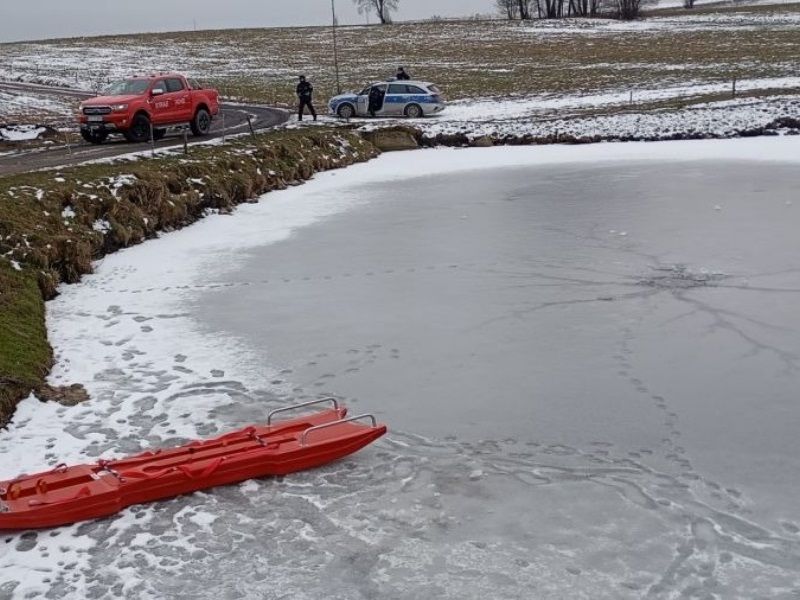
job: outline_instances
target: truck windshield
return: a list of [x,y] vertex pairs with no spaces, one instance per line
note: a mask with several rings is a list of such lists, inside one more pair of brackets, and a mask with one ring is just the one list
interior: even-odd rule
[[134,79],[130,80],[123,80],[114,82],[104,89],[103,94],[107,96],[122,95],[138,95],[144,93],[148,88],[150,81],[145,79]]

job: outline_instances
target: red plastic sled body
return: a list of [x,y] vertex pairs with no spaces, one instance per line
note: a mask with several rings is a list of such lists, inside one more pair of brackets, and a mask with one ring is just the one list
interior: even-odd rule
[[[334,408],[289,420],[272,422],[272,415],[287,409],[272,412],[265,426],[252,426],[209,440],[192,442],[176,448],[151,451],[120,459],[73,466],[60,465],[51,470],[0,482],[0,530],[53,527],[111,515],[128,506],[176,496],[203,489],[270,475],[282,475],[320,466],[354,453],[386,433],[386,425],[376,423],[371,414],[345,419],[346,409],[334,402]],[[371,419],[371,424],[363,423],[363,419]]]

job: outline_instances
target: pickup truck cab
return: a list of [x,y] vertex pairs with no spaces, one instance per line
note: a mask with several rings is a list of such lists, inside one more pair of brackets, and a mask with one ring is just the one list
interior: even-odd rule
[[194,135],[201,136],[209,133],[212,120],[219,112],[219,93],[213,89],[207,89],[177,73],[163,74],[135,77],[114,82],[103,91],[103,95],[86,100],[81,103],[78,117],[82,138],[91,143],[100,144],[111,134],[121,134],[130,142],[146,142],[152,137],[157,140],[164,136],[168,127],[189,124]]

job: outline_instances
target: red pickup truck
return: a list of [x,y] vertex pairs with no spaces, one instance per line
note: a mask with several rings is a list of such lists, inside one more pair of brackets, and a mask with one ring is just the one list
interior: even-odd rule
[[86,100],[80,104],[78,120],[82,137],[90,143],[99,144],[106,140],[109,134],[122,134],[129,142],[148,142],[152,135],[157,141],[165,135],[167,127],[188,124],[195,136],[208,135],[212,120],[219,112],[219,93],[213,89],[207,89],[177,73],[169,73],[131,78],[115,82],[105,89],[103,95]]

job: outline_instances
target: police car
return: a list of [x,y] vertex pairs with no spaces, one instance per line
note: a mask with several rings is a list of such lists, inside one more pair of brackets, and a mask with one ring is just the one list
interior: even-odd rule
[[381,106],[375,111],[376,116],[384,116],[418,118],[439,113],[444,110],[445,104],[438,87],[433,83],[409,80],[397,80],[399,81],[377,82],[369,85],[360,92],[356,93],[342,94],[334,97],[328,102],[331,113],[346,119],[354,117],[364,117],[369,115],[369,96],[372,89],[379,88],[382,98]]

